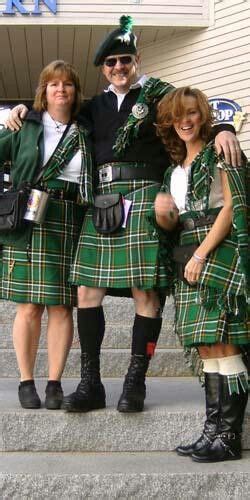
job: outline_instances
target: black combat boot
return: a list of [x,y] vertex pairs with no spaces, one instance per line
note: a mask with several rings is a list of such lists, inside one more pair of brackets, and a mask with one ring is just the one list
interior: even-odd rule
[[123,386],[123,391],[120,397],[117,408],[118,411],[126,413],[143,411],[146,394],[145,376],[149,365],[150,357],[148,356],[136,355],[132,355],[130,364]]
[[81,348],[81,380],[75,392],[64,398],[62,408],[69,412],[85,412],[96,409],[105,408],[105,390],[100,378],[100,351],[105,329],[105,320],[102,306],[89,308],[78,308],[77,315],[78,331]]
[[199,450],[192,454],[192,460],[199,462],[217,462],[229,460],[241,459],[241,436],[245,410],[248,398],[248,392],[243,390],[239,383],[239,393],[232,393],[230,396],[227,376],[223,375],[220,375],[220,417],[216,437],[207,450]]
[[177,453],[182,456],[189,456],[196,452],[202,449],[205,451],[212,443],[216,436],[217,429],[219,418],[219,405],[220,381],[220,377],[218,373],[205,373],[205,388],[206,410],[206,419],[203,431],[201,435],[198,440],[189,445],[183,446],[178,446],[176,449]]
[[97,409],[105,408],[106,404],[105,397],[105,390],[100,378],[100,365],[99,356],[94,357],[89,355],[88,353],[83,353],[81,356],[81,380],[77,387],[76,391],[63,399],[62,408],[69,412],[85,412]]
[[160,332],[162,321],[161,317],[154,318],[146,317],[136,314],[134,320],[132,342],[132,355],[130,365],[123,386],[123,391],[117,406],[117,410],[124,413],[137,412],[143,411],[144,405],[144,400],[146,396],[146,391],[145,378],[151,357],[154,353],[155,348]]

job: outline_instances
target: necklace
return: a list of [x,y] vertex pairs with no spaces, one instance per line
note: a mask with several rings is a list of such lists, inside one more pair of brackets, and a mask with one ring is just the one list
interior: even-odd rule
[[59,134],[61,134],[63,130],[63,126],[64,128],[66,124],[65,124],[54,119],[52,115],[50,115],[51,118],[54,123],[56,131]]

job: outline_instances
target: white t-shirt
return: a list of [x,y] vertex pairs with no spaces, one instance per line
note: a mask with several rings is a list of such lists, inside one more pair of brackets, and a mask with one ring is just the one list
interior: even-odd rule
[[[170,185],[170,191],[174,199],[180,214],[186,212],[186,198],[188,183],[188,177],[190,173],[190,166],[183,167],[179,164],[174,170],[171,176]],[[219,168],[215,168],[215,173],[214,178],[211,183],[211,187],[209,199],[209,208],[215,208],[220,207],[224,205],[224,201],[222,189],[220,173]]]
[[[43,115],[42,119],[44,128],[44,152],[43,165],[45,165],[51,156],[60,140],[67,125],[61,123],[57,121],[56,122],[51,118],[50,114],[46,111]],[[73,157],[70,162],[66,165],[58,179],[64,180],[69,182],[80,183],[80,176],[82,159],[80,149]],[[68,132],[69,134],[73,131],[76,126],[75,124],[72,124]]]

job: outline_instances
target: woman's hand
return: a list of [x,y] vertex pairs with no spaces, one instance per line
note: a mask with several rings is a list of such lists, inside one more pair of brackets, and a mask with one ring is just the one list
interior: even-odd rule
[[190,285],[193,285],[197,283],[199,279],[203,266],[205,262],[205,258],[200,260],[194,257],[191,257],[191,258],[187,263],[185,267],[184,276]]
[[167,230],[171,230],[174,228],[178,221],[179,216],[179,212],[173,198],[170,194],[160,192],[157,195],[155,201],[155,208],[156,220],[159,225],[160,226]]
[[18,131],[22,126],[22,121],[25,117],[28,112],[28,108],[23,104],[18,104],[20,105],[15,106],[10,112],[8,117],[5,122],[4,125],[6,129],[8,128],[12,131]]

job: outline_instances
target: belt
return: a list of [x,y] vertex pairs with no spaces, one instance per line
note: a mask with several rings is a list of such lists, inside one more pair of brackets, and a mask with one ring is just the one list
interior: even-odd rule
[[206,225],[214,223],[217,217],[217,214],[208,214],[210,215],[200,217],[198,218],[189,218],[185,219],[182,223],[184,230],[191,230],[197,227],[201,227]]
[[107,164],[98,169],[98,177],[99,183],[103,183],[110,182],[118,180],[134,180],[138,179],[145,180],[151,180],[157,182],[162,182],[162,174],[154,170],[153,167],[147,166],[143,167],[139,167],[113,166]]
[[72,201],[77,203],[79,199],[79,197],[78,193],[63,191],[65,190],[46,188],[48,189],[42,189],[49,194],[51,199],[57,200]]

